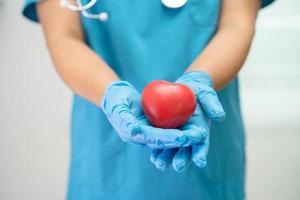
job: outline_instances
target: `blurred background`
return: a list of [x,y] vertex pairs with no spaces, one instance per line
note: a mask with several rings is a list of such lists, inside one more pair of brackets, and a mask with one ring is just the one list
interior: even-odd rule
[[[9,0],[0,0],[0,128],[0,200],[16,200],[20,199],[33,200],[62,200],[65,196],[69,157],[69,125],[71,93],[57,76],[51,64],[44,42],[42,33],[39,26],[29,22],[20,16],[21,1]],[[257,31],[250,55],[240,75],[241,96],[247,131],[247,199],[252,200],[300,200],[300,44],[299,40],[300,32],[300,2],[296,0],[278,0],[273,5],[260,12],[257,27]]]

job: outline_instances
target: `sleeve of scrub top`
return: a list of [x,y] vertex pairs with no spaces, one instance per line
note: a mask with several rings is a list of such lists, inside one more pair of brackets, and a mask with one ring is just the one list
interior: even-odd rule
[[276,0],[261,0],[261,8],[263,8],[269,5],[275,1]]
[[[44,0],[25,0],[24,3],[23,9],[22,10],[22,14],[27,18],[32,21],[37,22],[39,21],[38,18],[36,10],[36,3],[43,1]],[[59,1],[56,2],[59,3]]]

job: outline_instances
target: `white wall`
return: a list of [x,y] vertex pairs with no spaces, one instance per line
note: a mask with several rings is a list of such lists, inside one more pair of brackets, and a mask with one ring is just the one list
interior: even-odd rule
[[67,176],[69,151],[69,132],[68,132],[70,104],[70,92],[59,79],[54,71],[49,59],[42,36],[40,27],[29,22],[20,16],[21,1],[7,0],[6,1],[0,0],[0,108],[0,200],[57,200],[64,199],[65,193]]
[[[8,0],[0,0],[0,108],[0,199],[11,200],[25,199],[36,200],[54,200],[64,199],[66,187],[69,153],[69,134],[68,130],[71,94],[59,79],[52,67],[45,46],[39,26],[30,23],[21,17],[19,13],[21,6],[20,1]],[[250,56],[241,74],[241,86],[243,109],[245,116],[248,140],[248,179],[247,183],[248,199],[297,200],[300,195],[300,104],[300,42],[298,41],[300,33],[300,3],[296,0],[279,1],[271,7],[261,12],[259,19],[257,33]]]
[[262,199],[276,199],[295,200],[300,199],[300,91],[300,44],[299,40],[300,30],[300,2],[296,0],[279,0],[272,6],[261,12],[259,18],[257,26],[257,32],[249,58],[241,73],[241,82],[242,104],[246,122],[248,142],[248,165],[247,182],[248,198],[251,200]]

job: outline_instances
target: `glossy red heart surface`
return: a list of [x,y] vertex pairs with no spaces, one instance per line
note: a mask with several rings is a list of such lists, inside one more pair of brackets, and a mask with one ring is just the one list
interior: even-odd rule
[[145,114],[149,120],[155,127],[164,128],[176,128],[184,124],[191,116],[195,110],[196,106],[196,98],[192,90],[188,87],[182,84],[177,83],[173,83],[161,80],[157,80],[152,82],[145,87],[142,94],[142,106]]

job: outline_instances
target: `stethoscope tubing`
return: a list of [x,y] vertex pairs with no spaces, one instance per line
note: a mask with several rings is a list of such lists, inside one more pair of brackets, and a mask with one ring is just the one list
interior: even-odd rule
[[[73,4],[72,4],[67,0],[60,0],[60,5],[63,7],[73,11],[81,12],[82,15],[87,18],[100,20],[101,21],[106,21],[108,18],[108,13],[106,12],[102,12],[98,14],[92,14],[87,11],[89,9],[94,6],[97,2],[99,0],[91,0],[87,3],[84,5],[82,5],[81,0],[76,0],[77,5]],[[161,0],[162,4],[169,8],[173,9],[175,8],[179,8],[185,5],[187,1],[188,0]]]

